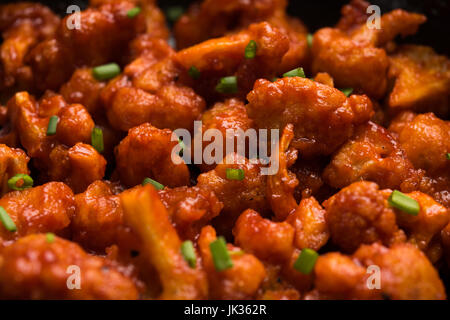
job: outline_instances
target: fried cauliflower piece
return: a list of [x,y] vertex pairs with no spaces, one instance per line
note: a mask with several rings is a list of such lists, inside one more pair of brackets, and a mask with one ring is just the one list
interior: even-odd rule
[[17,174],[29,174],[28,164],[29,158],[23,150],[14,148],[10,148],[4,144],[0,144],[0,195],[3,195],[11,190],[8,186],[8,180],[13,177]]
[[66,184],[59,182],[51,182],[44,185],[19,191],[13,191],[3,196],[0,200],[0,204],[6,211],[16,226],[17,231],[11,232],[5,229],[2,224],[0,228],[0,244],[5,245],[21,237],[31,234],[37,233],[52,232],[60,234],[65,232],[65,230],[69,225],[71,216],[73,215],[75,208],[74,196],[72,191]]
[[401,146],[405,151],[408,158],[412,163],[416,169],[422,169],[426,172],[417,186],[417,184],[405,185],[402,191],[409,192],[418,190],[426,193],[430,195],[440,203],[448,207],[450,204],[450,162],[446,157],[447,153],[450,153],[450,125],[448,121],[441,120],[431,113],[417,115],[411,112],[404,112],[394,119],[389,129],[398,135],[398,140]]
[[387,201],[389,194],[381,192],[375,183],[363,181],[354,183],[340,191],[325,202],[326,216],[332,242],[338,246],[343,252],[352,253],[362,244],[370,244],[376,242],[380,242],[387,246],[400,242],[404,242],[406,239],[404,232],[398,228],[394,211],[388,206]]
[[[128,187],[132,187],[142,183],[146,177],[152,178],[165,186],[173,187],[182,186],[186,186],[190,184],[190,176],[188,168],[184,162],[173,150],[178,145],[178,140],[171,141],[172,133],[169,129],[162,130],[154,127],[148,123],[145,123],[130,130],[126,138],[121,141],[116,150],[116,157],[117,165],[116,169],[122,183]],[[174,159],[180,163],[178,165],[171,159]]]
[[159,197],[166,208],[170,218],[181,238],[195,240],[198,236],[202,228],[206,225],[221,212],[223,205],[213,191],[208,188],[196,186],[188,188],[184,186],[172,189],[168,188],[158,191]]
[[397,209],[395,209],[398,225],[405,231],[408,236],[408,241],[415,245],[420,249],[428,254],[429,248],[435,245],[432,241],[435,236],[439,236],[439,234],[446,226],[450,221],[450,213],[449,209],[439,204],[432,197],[418,191],[405,194],[419,203],[420,209],[419,213],[415,216],[408,214]]
[[[235,153],[230,153],[223,161],[223,163],[217,165],[215,169],[199,175],[197,179],[198,183],[197,186],[208,188],[214,192],[219,200],[223,203],[223,208],[219,218],[217,228],[220,228],[220,233],[223,234],[231,229],[239,215],[246,209],[252,209],[263,214],[267,214],[267,203],[265,195],[266,183],[266,177],[261,174],[261,165],[252,163],[247,159]],[[227,169],[240,169],[244,171],[244,180],[231,180],[227,179]]]
[[[250,299],[255,298],[258,290],[261,286],[266,274],[264,266],[257,258],[248,253],[236,254],[231,255],[233,266],[229,269],[222,271],[217,271],[214,265],[210,248],[210,243],[216,240],[216,233],[213,227],[207,226],[202,229],[198,242],[199,249],[204,269],[208,277],[209,287],[209,299],[237,300]],[[229,244],[227,245],[228,251],[239,251],[239,249]]]
[[[123,208],[120,202],[120,196],[122,189],[118,184],[105,181],[95,181],[82,193],[75,195],[76,206],[74,214],[71,220],[71,226],[72,239],[87,249],[102,253],[109,247],[115,244],[119,245],[120,251],[128,254],[132,251],[138,251],[139,241],[124,222],[123,213]],[[202,227],[219,214],[222,204],[210,189],[198,187],[181,187],[172,189],[166,188],[158,191],[158,196],[165,207],[171,221],[181,238],[195,240],[198,236]],[[138,186],[133,189],[143,188]]]
[[431,47],[412,45],[405,45],[400,47],[389,57],[390,63],[389,76],[394,83],[394,86],[388,98],[388,106],[394,110],[401,110],[406,109],[415,110],[420,112],[431,111],[438,115],[445,117],[449,115],[450,97],[450,61],[446,56],[438,55]]
[[370,122],[358,128],[355,133],[334,155],[330,163],[325,169],[323,173],[323,177],[328,184],[335,188],[342,188],[360,180],[366,180],[375,182],[382,188],[387,188],[398,189],[403,182],[408,179],[414,181],[420,178],[418,174],[409,160],[397,139],[393,136],[384,128],[372,122]]
[[[252,24],[246,29],[236,34],[206,41],[178,52],[175,57],[177,61],[184,69],[186,73],[193,66],[201,73],[197,80],[187,76],[185,81],[204,97],[208,101],[216,101],[227,97],[234,96],[244,99],[247,94],[252,88],[255,81],[260,78],[272,79],[279,71],[282,59],[289,47],[289,40],[283,33],[266,22]],[[229,76],[237,76],[237,91],[229,93],[217,93],[216,87],[220,79]],[[245,49],[252,39],[256,44],[256,54],[254,58],[250,59],[245,58]]]
[[[129,300],[138,298],[138,292],[133,282],[121,273],[104,258],[89,255],[85,252],[75,243],[57,237],[50,243],[42,233],[23,237],[10,246],[3,248],[0,252],[0,296],[4,299],[106,299],[120,299]],[[79,268],[80,288],[71,290],[67,284],[73,283],[69,277],[75,274],[70,270],[71,265]]]
[[[386,92],[388,83],[387,75],[389,66],[389,60],[385,50],[377,47],[383,46],[399,34],[403,36],[414,34],[417,30],[419,25],[425,22],[426,18],[422,15],[411,13],[398,9],[383,15],[380,20],[381,29],[371,28],[365,23],[356,28],[353,24],[360,21],[357,13],[360,9],[351,10],[346,6],[342,13],[351,15],[348,20],[338,24],[344,31],[334,28],[322,28],[314,34],[312,50],[313,61],[312,66],[313,73],[326,72],[332,76],[337,87],[343,88],[349,87],[377,99],[382,98]],[[361,1],[354,1],[355,7],[361,6]]]
[[289,40],[289,50],[284,56],[280,68],[280,72],[285,72],[294,68],[305,64],[308,60],[307,29],[299,19],[289,17],[286,13],[287,1],[283,0],[253,0],[249,1],[237,0],[206,0],[201,3],[193,4],[185,15],[178,20],[175,26],[174,31],[178,48],[185,48],[209,39],[223,36],[229,34],[234,34],[246,28],[251,24],[265,21],[280,30]]
[[275,264],[289,260],[294,249],[294,238],[295,230],[293,226],[286,222],[275,222],[261,217],[258,212],[248,209],[240,215],[233,229],[233,234],[237,245],[247,252],[253,254],[261,260],[267,261]]
[[[40,179],[64,181],[77,192],[83,191],[91,182],[103,178],[106,166],[106,160],[91,145],[91,134],[95,124],[87,110],[82,105],[76,104],[68,105],[60,95],[46,95],[38,103],[26,92],[19,92],[7,103],[14,129],[18,133],[21,143],[41,173]],[[59,117],[55,135],[46,135],[50,118],[54,115]]]
[[100,91],[106,86],[105,82],[99,81],[94,78],[91,68],[80,68],[73,73],[69,81],[62,86],[59,92],[68,103],[76,104],[80,104],[84,106],[92,116],[102,115],[103,111],[100,99]]
[[317,251],[327,243],[330,236],[329,224],[326,218],[326,212],[313,196],[302,200],[295,211],[287,217],[286,222],[290,223],[295,228],[294,244],[297,249],[302,249],[309,248]]
[[[396,300],[444,300],[446,296],[444,287],[438,273],[423,253],[411,244],[395,244],[390,249],[376,243],[371,245],[362,245],[351,257],[333,252],[320,256],[316,264],[314,286],[318,298],[339,299],[381,299],[386,298]],[[380,270],[380,289],[369,289],[368,285],[372,272],[367,272],[369,266],[378,266]]]
[[334,151],[353,134],[354,127],[369,120],[372,114],[372,104],[367,96],[352,95],[348,98],[340,91],[325,85],[301,77],[294,77],[280,79],[273,83],[266,80],[258,80],[247,98],[249,102],[247,109],[249,117],[254,120],[255,126],[260,129],[282,129],[289,123],[294,124],[294,136],[291,146],[307,157],[330,154]]
[[[32,69],[35,85],[38,90],[43,91],[48,89],[57,90],[65,81],[69,79],[76,67],[101,65],[112,61],[121,62],[121,58],[129,43],[138,33],[145,30],[145,22],[142,15],[130,20],[126,12],[135,7],[135,3],[128,1],[117,1],[94,8],[89,8],[79,14],[83,25],[83,28],[68,28],[72,25],[68,19],[74,19],[70,15],[62,20],[57,32],[54,37],[38,44],[29,54],[27,58]],[[106,33],[115,36],[106,37]]]
[[[145,34],[151,37],[158,38],[167,39],[169,36],[169,31],[167,27],[166,20],[164,15],[157,5],[156,0],[129,0],[136,6],[142,9],[138,16],[143,16],[142,20],[144,21],[145,29]],[[115,2],[125,1],[123,0],[90,0],[89,3],[90,7],[100,7],[105,4],[111,4]]]
[[120,197],[121,203],[123,207],[124,221],[133,231],[137,235],[141,242],[141,251],[149,265],[153,266],[159,275],[162,287],[162,292],[159,299],[206,299],[208,292],[208,286],[206,274],[197,262],[196,268],[191,268],[184,259],[181,253],[181,241],[174,228],[169,220],[168,212],[160,200],[156,191],[152,186],[148,185],[147,186],[122,193]]
[[101,101],[105,107],[109,122],[113,128],[123,131],[127,131],[133,127],[148,122],[160,129],[168,128],[174,130],[184,128],[193,131],[194,121],[199,119],[205,108],[205,101],[190,88],[183,84],[179,79],[183,69],[174,61],[175,52],[166,42],[160,39],[154,39],[143,36],[133,41],[132,55],[136,58],[124,68],[124,73],[112,80],[101,92]]
[[[234,152],[238,152],[239,135],[252,128],[253,124],[252,120],[248,118],[247,112],[243,102],[237,99],[229,99],[225,101],[217,103],[210,109],[206,110],[202,115],[201,122],[202,120],[202,135],[209,129],[219,130],[223,136],[222,142],[223,146],[222,155],[226,157],[227,151]],[[234,150],[226,150],[227,130],[234,130]],[[213,169],[217,164],[208,164],[204,162],[199,165],[202,172],[205,172]],[[204,143],[202,146],[203,152],[208,144]]]
[[32,80],[33,74],[31,69],[27,64],[26,58],[28,53],[41,41],[52,37],[56,32],[60,19],[46,7],[38,3],[24,2],[6,4],[0,6],[0,31],[3,37],[3,41],[0,47],[0,87],[4,94],[8,95],[14,92],[32,88]]

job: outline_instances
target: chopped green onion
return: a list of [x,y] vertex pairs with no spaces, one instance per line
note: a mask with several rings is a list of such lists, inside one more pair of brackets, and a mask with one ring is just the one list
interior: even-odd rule
[[313,36],[312,34],[308,34],[307,37],[307,43],[310,48],[312,47],[313,41]]
[[450,160],[450,153],[447,153],[446,156],[447,159]]
[[352,94],[353,90],[353,88],[343,88],[339,90],[341,91],[348,97]]
[[293,266],[295,270],[296,270],[304,274],[310,274],[314,268],[315,265],[319,255],[317,252],[311,249],[307,248],[303,249],[302,249],[298,257]]
[[238,92],[237,80],[237,76],[231,76],[227,77],[221,78],[215,89],[216,89],[217,92],[222,93],[229,94],[233,94]]
[[140,7],[136,7],[132,9],[130,9],[127,13],[127,17],[129,18],[133,18],[137,16],[141,11],[141,8]]
[[184,258],[191,268],[195,268],[196,266],[196,255],[194,247],[192,241],[188,240],[186,241],[184,241],[181,246],[181,252]]
[[164,189],[164,185],[163,185],[156,181],[150,178],[145,178],[142,183],[143,187],[144,186],[148,184],[150,184],[154,186],[157,190],[161,190]]
[[170,6],[172,7],[168,7],[166,11],[166,15],[169,21],[173,23],[177,21],[183,14],[184,12],[184,8],[181,6]]
[[55,115],[50,117],[47,129],[47,136],[50,136],[56,134],[57,125],[59,120],[59,117]]
[[101,128],[95,126],[91,134],[91,143],[94,148],[100,153],[101,153],[105,150],[104,149],[103,132]]
[[280,78],[277,77],[275,77],[271,79],[271,82],[275,82]]
[[230,256],[227,248],[225,239],[223,237],[219,237],[214,241],[210,243],[210,249],[212,256],[215,268],[218,271],[223,271],[232,267],[233,267],[233,263]]
[[299,67],[283,74],[283,77],[300,77],[304,78],[306,77],[304,71],[302,67]]
[[181,149],[179,153],[179,156],[182,157],[185,149],[186,147],[183,141],[183,139],[182,141],[179,137],[178,142]]
[[245,177],[245,173],[243,169],[239,169],[227,168],[226,171],[226,178],[229,180],[236,180],[240,181],[244,179]]
[[121,70],[119,65],[115,63],[111,63],[99,66],[98,66],[92,69],[92,73],[95,79],[99,80],[100,81],[111,79],[120,74]]
[[55,239],[55,235],[52,233],[46,233],[46,242],[49,243],[53,243]]
[[189,76],[195,80],[199,79],[201,74],[199,70],[194,66],[191,66],[189,70],[188,71]]
[[245,49],[245,58],[248,59],[252,59],[256,57],[257,45],[256,41],[252,40],[248,43],[248,44]]
[[411,215],[416,216],[417,216],[420,210],[420,206],[418,202],[414,199],[413,199],[408,196],[397,190],[394,190],[388,199],[388,202],[390,206],[405,212]]
[[13,232],[17,231],[17,228],[15,224],[6,211],[1,205],[0,207],[0,220],[4,226],[7,231]]
[[[29,188],[31,188],[33,185],[33,180],[29,175],[25,174],[17,174],[8,180],[8,187],[12,190],[23,190]],[[17,182],[20,181],[21,179],[23,182],[24,183],[20,186],[21,187],[17,186]]]

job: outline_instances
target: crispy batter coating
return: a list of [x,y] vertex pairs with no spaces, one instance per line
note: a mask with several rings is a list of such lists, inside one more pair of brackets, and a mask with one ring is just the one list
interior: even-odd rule
[[128,130],[135,126],[148,122],[160,129],[168,128],[173,130],[184,128],[192,131],[194,121],[199,119],[205,107],[205,101],[190,88],[178,81],[183,69],[175,63],[174,58],[175,53],[164,40],[141,37],[132,42],[132,54],[137,57],[124,69],[124,73],[111,81],[101,92],[101,100],[106,109],[108,119],[113,128],[124,131]]
[[333,187],[340,188],[347,186],[356,181],[365,180],[376,182],[382,188],[387,188],[398,189],[405,180],[411,180],[418,179],[417,173],[396,138],[389,133],[386,129],[374,123],[370,122],[365,125],[358,128],[353,137],[348,140],[334,155],[330,163],[325,169],[323,175],[326,182]]
[[[50,243],[46,240],[46,236],[41,234],[27,236],[0,251],[0,281],[2,285],[0,289],[0,296],[4,299],[138,299],[138,292],[133,282],[128,278],[116,270],[116,268],[103,258],[92,256],[83,251],[77,244],[57,237]],[[68,267],[75,266],[79,267],[80,283],[80,289],[70,290],[67,285],[73,283],[69,277],[75,273]]]
[[[234,130],[234,149],[228,151],[233,152],[238,152],[239,134],[238,130],[242,130],[242,134],[253,126],[252,120],[248,118],[247,112],[243,102],[237,99],[229,99],[225,101],[217,103],[210,109],[206,110],[202,115],[201,122],[202,120],[202,135],[208,130],[211,129],[219,130],[223,137],[222,141],[223,147],[222,154],[224,158],[227,154],[226,145],[227,130]],[[204,162],[199,165],[202,172],[206,172],[215,168],[216,164],[208,164]],[[208,144],[206,143],[202,146],[204,151]],[[211,155],[215,156],[215,152]]]
[[436,54],[432,48],[424,46],[410,45],[405,45],[400,47],[389,57],[390,63],[389,76],[395,83],[388,100],[389,107],[397,110],[410,109],[418,111],[431,111],[444,117],[449,115],[450,99],[450,60],[445,56]]
[[[107,161],[91,146],[87,144],[91,142],[91,134],[94,127],[94,123],[89,113],[82,105],[76,104],[68,105],[60,95],[45,95],[38,103],[26,92],[18,92],[8,103],[11,120],[22,144],[30,157],[34,160],[34,164],[41,170],[41,179],[64,181],[77,192],[83,191],[91,182],[103,178]],[[47,130],[50,119],[54,114],[59,118],[55,135],[47,135]]]
[[120,199],[123,207],[124,221],[133,231],[138,237],[142,244],[142,252],[148,265],[153,265],[159,275],[162,286],[162,292],[159,299],[203,299],[207,297],[208,285],[205,272],[200,267],[198,262],[196,268],[191,268],[184,259],[180,251],[181,241],[176,232],[169,219],[168,213],[164,206],[160,200],[156,191],[152,186],[148,185],[144,187],[128,191],[121,194]]
[[[127,12],[136,5],[132,2],[126,0],[104,4],[97,8],[89,8],[79,14],[84,27],[76,29],[71,27],[73,16],[68,16],[63,19],[54,38],[39,43],[29,54],[27,58],[32,69],[36,87],[41,91],[48,89],[57,90],[65,81],[69,79],[76,67],[89,66],[96,66],[113,61],[120,62],[123,52],[127,50],[128,43],[136,36],[138,32],[144,29],[145,25],[143,16],[139,16],[134,19],[127,18]],[[115,36],[104,36],[109,34]]]
[[0,204],[6,211],[17,227],[17,231],[13,232],[7,231],[2,225],[0,229],[0,243],[5,244],[18,239],[27,235],[37,233],[52,232],[60,234],[68,227],[72,215],[75,209],[74,196],[72,191],[66,184],[59,182],[51,182],[44,185],[20,191],[13,191],[3,196],[0,200]]
[[[396,300],[433,300],[446,299],[445,290],[437,272],[423,253],[411,244],[397,244],[388,249],[377,243],[370,245],[363,245],[350,257],[337,253],[328,253],[319,257],[315,267],[315,279],[314,284],[320,298],[343,299],[381,299],[386,298]],[[367,282],[372,283],[369,278],[372,274],[365,269],[372,265],[378,266],[381,272],[380,277],[381,289],[368,289]]]
[[[244,253],[231,255],[233,267],[223,271],[217,271],[214,266],[210,249],[210,243],[216,240],[216,233],[213,227],[207,226],[202,229],[198,242],[199,249],[202,260],[203,266],[208,277],[209,285],[209,298],[214,299],[234,300],[253,299],[256,295],[258,290],[261,286],[266,274],[264,266],[257,258],[250,254]],[[240,249],[228,244],[227,246],[229,251],[237,251]]]
[[166,188],[158,192],[160,198],[167,210],[170,218],[178,233],[182,239],[189,239],[193,240],[197,238],[202,228],[209,223],[215,217],[219,215],[223,205],[213,191],[209,188],[199,186],[195,186],[190,188],[186,187],[180,187],[172,189]]
[[[223,204],[223,209],[219,217],[219,221],[217,227],[223,235],[233,227],[236,220],[241,213],[247,209],[252,209],[262,214],[266,214],[268,210],[265,193],[266,185],[266,176],[261,175],[261,165],[252,163],[247,159],[235,153],[231,153],[224,159],[223,163],[217,165],[215,169],[199,175],[197,180],[198,182],[197,186],[211,189]],[[240,169],[244,171],[244,180],[229,180],[226,173],[229,168],[236,169]]]
[[[72,239],[87,249],[102,253],[111,245],[118,244],[121,251],[128,253],[132,250],[137,250],[139,246],[139,241],[124,222],[122,206],[120,200],[121,187],[116,184],[105,181],[95,181],[82,193],[75,195],[76,209],[71,221]],[[157,192],[161,201],[165,206],[172,223],[181,238],[195,240],[198,236],[202,227],[219,214],[222,204],[210,189],[199,187],[181,187],[173,189],[166,188]],[[98,230],[103,230],[99,235]],[[142,188],[139,186],[134,189]]]
[[[283,33],[266,22],[252,24],[246,29],[236,34],[206,41],[192,47],[182,50],[176,54],[176,61],[187,71],[193,66],[197,68],[201,75],[197,80],[186,76],[186,82],[209,101],[215,101],[221,98],[236,96],[243,99],[252,88],[255,81],[260,78],[272,79],[279,71],[282,59],[289,47],[289,40]],[[227,76],[236,76],[238,89],[235,93],[218,94],[215,89],[221,78]],[[256,41],[256,56],[251,59],[245,58],[245,50],[251,40]]]
[[425,175],[418,184],[406,185],[402,189],[407,192],[418,190],[426,193],[430,195],[439,202],[448,207],[450,204],[450,162],[446,157],[447,153],[450,153],[450,123],[438,118],[432,113],[423,114],[417,115],[411,112],[404,112],[397,117],[391,124],[389,129],[398,135],[398,140],[401,146],[405,151],[408,158],[416,168],[425,170]]
[[246,28],[251,24],[266,21],[281,31],[289,40],[289,51],[284,55],[282,63],[280,67],[282,73],[305,64],[308,60],[308,48],[306,39],[307,29],[299,19],[290,17],[286,14],[287,0],[252,0],[248,1],[242,0],[206,0],[199,4],[197,3],[191,6],[187,13],[178,20],[175,26],[174,31],[178,48],[185,48],[209,39],[236,33]]
[[285,220],[295,228],[294,243],[295,247],[299,249],[309,248],[317,251],[326,244],[330,236],[329,226],[326,217],[326,212],[313,196],[302,200],[295,211]]
[[248,209],[241,214],[236,223],[233,229],[233,234],[235,238],[235,243],[245,251],[253,254],[261,260],[267,261],[275,264],[289,260],[294,249],[294,238],[295,230],[293,226],[286,222],[274,222],[268,219],[264,219],[254,210]]
[[11,190],[8,186],[8,180],[13,177],[17,174],[29,174],[28,166],[29,158],[23,150],[14,148],[10,148],[4,144],[0,144],[0,196]]
[[0,87],[4,93],[8,95],[19,90],[25,90],[31,87],[33,74],[31,69],[27,64],[26,57],[30,50],[41,41],[53,37],[61,20],[46,7],[38,3],[24,2],[0,5],[0,31],[3,37],[3,41],[0,47]]
[[417,216],[410,215],[397,209],[395,209],[398,225],[405,230],[408,236],[408,241],[414,244],[423,251],[426,251],[429,247],[433,245],[432,240],[434,236],[438,235],[446,226],[450,221],[450,211],[445,207],[439,204],[429,196],[419,191],[416,191],[406,194],[411,198],[416,200],[420,206],[420,210]]
[[291,146],[299,150],[301,154],[307,156],[331,154],[335,150],[353,134],[355,125],[365,123],[372,115],[372,103],[366,95],[353,95],[347,98],[341,91],[305,78],[293,77],[280,79],[273,83],[266,80],[258,80],[247,98],[249,102],[247,109],[249,117],[253,119],[256,127],[265,129],[276,128],[281,130],[289,123],[294,124],[294,136]]
[[[162,130],[154,127],[148,123],[145,123],[130,130],[126,138],[121,141],[116,150],[117,171],[122,183],[129,187],[141,184],[146,177],[152,178],[165,186],[173,187],[182,186],[186,186],[190,184],[190,177],[188,167],[180,157],[172,151],[178,143],[177,139],[171,141],[172,133],[169,129]],[[172,158],[178,160],[179,164],[173,163]]]
[[[348,21],[342,20],[340,27],[347,30],[342,31],[335,28],[322,28],[314,34],[312,52],[313,60],[312,69],[314,73],[322,71],[330,74],[339,88],[349,87],[375,98],[382,98],[387,90],[387,74],[389,66],[389,60],[384,49],[376,48],[385,44],[400,34],[404,36],[414,34],[417,30],[419,25],[425,22],[426,18],[422,15],[411,13],[398,9],[383,15],[380,20],[381,29],[371,28],[363,22],[358,29],[350,26],[361,19],[355,17],[360,9],[350,10],[346,8],[342,13],[351,15]],[[355,1],[355,7],[362,4]]]
[[363,181],[354,183],[340,191],[324,203],[326,211],[326,218],[329,228],[332,242],[335,244],[344,252],[350,253],[355,251],[362,244],[370,244],[376,242],[380,242],[387,246],[406,240],[404,233],[397,226],[395,212],[387,205],[387,199],[389,195],[380,191],[375,183]]

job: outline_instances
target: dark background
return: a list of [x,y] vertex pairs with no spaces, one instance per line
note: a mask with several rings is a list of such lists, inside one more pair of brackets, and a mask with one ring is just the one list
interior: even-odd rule
[[[403,41],[431,46],[440,53],[450,55],[450,0],[372,0],[371,3],[379,5],[383,14],[395,8],[400,8],[415,12],[424,13],[428,18],[427,24],[422,25],[417,34]],[[340,14],[340,8],[350,0],[290,0],[289,11],[291,15],[298,17],[313,31],[325,26],[332,26],[338,21]],[[63,15],[70,4],[77,4],[83,9],[88,1],[82,0],[46,0],[36,1],[44,4]],[[177,5],[182,5],[186,7],[193,1],[189,0],[158,0],[160,6],[164,9],[170,6]],[[17,1],[0,0],[1,3],[15,2]]]

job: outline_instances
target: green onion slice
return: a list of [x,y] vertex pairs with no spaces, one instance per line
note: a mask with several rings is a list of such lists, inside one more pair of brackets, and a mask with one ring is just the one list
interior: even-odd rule
[[127,17],[129,18],[133,18],[137,16],[141,11],[141,8],[140,7],[136,7],[132,9],[130,9],[127,13]]
[[245,49],[245,58],[248,59],[253,59],[256,57],[257,45],[256,41],[252,40],[248,43],[248,44]]
[[447,159],[450,160],[450,153],[447,153],[446,156]]
[[50,136],[56,134],[57,125],[59,120],[59,117],[55,115],[50,117],[47,129],[47,136]]
[[181,252],[184,258],[191,268],[195,268],[196,266],[196,255],[194,247],[192,241],[188,240],[186,241],[184,241],[181,246]]
[[181,6],[170,6],[172,7],[168,7],[166,11],[166,15],[168,20],[173,23],[177,21],[183,14],[184,12],[184,8]]
[[233,263],[227,248],[225,239],[221,236],[214,241],[210,243],[210,249],[212,256],[215,268],[218,272],[223,271],[233,267]]
[[343,88],[339,90],[341,91],[348,97],[352,94],[353,90],[353,88]]
[[414,216],[418,215],[420,211],[420,206],[418,202],[414,199],[397,190],[394,190],[388,199],[388,202],[390,206],[400,210]]
[[[26,174],[17,174],[8,180],[8,187],[12,190],[23,190],[32,187],[34,182],[31,176],[30,176]],[[17,182],[21,181],[22,179],[23,183],[21,186],[17,186]]]
[[311,249],[307,248],[303,249],[302,249],[298,257],[293,266],[295,270],[296,270],[304,274],[310,274],[314,268],[315,265],[319,255],[317,252]]
[[120,74],[121,70],[119,65],[115,63],[110,63],[104,65],[98,66],[92,69],[92,73],[95,79],[102,81],[110,79]]
[[161,190],[164,189],[164,185],[163,185],[156,181],[150,178],[145,178],[142,183],[143,187],[144,186],[148,184],[150,184],[154,186],[157,190]]
[[52,233],[46,233],[46,242],[49,243],[53,243],[55,239],[55,235]]
[[6,211],[1,205],[0,208],[0,220],[7,231],[13,232],[17,231],[17,228],[15,224]]
[[104,149],[103,132],[101,128],[95,126],[91,134],[91,143],[94,148],[100,153],[101,153],[105,150]]
[[245,173],[243,169],[226,168],[226,178],[229,180],[236,180],[240,181],[244,179],[245,177]]
[[304,78],[306,77],[304,71],[302,67],[299,67],[283,74],[283,77],[300,77]]
[[238,92],[237,77],[235,76],[231,76],[227,77],[221,78],[215,89],[216,89],[217,92],[227,94],[233,94]]
[[194,66],[191,66],[189,70],[188,71],[189,76],[195,80],[199,79],[201,74],[199,70]]
[[307,43],[310,48],[312,47],[313,41],[313,36],[312,34],[308,34],[307,37]]

